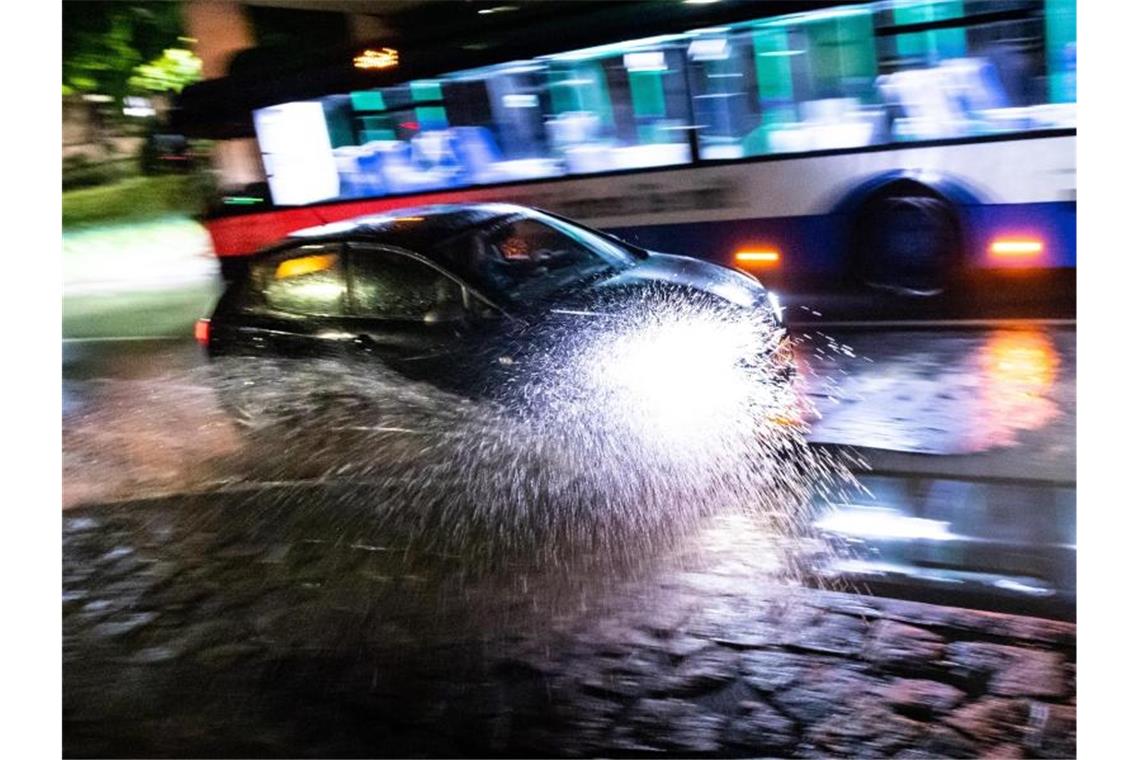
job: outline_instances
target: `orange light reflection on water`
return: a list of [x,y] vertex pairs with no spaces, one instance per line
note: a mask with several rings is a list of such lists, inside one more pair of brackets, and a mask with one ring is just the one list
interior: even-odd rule
[[1039,429],[1056,417],[1059,410],[1050,395],[1057,379],[1060,356],[1050,336],[1044,331],[1034,329],[1001,331],[993,334],[982,347],[980,353],[981,398],[986,416],[1002,429],[1010,432]]

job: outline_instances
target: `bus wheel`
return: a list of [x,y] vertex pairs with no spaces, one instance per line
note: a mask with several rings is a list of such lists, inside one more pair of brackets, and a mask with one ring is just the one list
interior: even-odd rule
[[957,216],[952,205],[928,189],[918,185],[914,188],[889,188],[876,194],[861,207],[855,218],[855,240],[854,261],[856,277],[867,286],[911,296],[931,296],[947,291],[960,250],[960,236]]

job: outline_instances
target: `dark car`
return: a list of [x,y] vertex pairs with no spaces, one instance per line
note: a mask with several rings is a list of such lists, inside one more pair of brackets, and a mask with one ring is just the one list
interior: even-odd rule
[[210,320],[200,322],[197,336],[211,357],[234,355],[273,357],[352,357],[379,360],[404,375],[468,394],[503,387],[502,373],[526,367],[525,355],[551,348],[537,346],[543,339],[563,340],[567,332],[602,314],[618,314],[632,303],[645,303],[647,294],[747,311],[766,320],[781,337],[784,331],[776,299],[751,275],[688,257],[652,253],[550,213],[505,203],[412,208],[380,216],[367,216],[294,233],[286,241],[249,258],[247,267],[230,281]]

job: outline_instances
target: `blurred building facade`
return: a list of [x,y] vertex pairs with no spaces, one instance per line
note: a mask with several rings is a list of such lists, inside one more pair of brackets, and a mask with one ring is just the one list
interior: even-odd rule
[[[317,44],[338,47],[383,36],[390,31],[382,16],[417,3],[399,2],[311,2],[284,0],[187,0],[183,6],[185,27],[195,53],[203,62],[204,79],[219,79],[229,74],[234,63],[244,53],[261,50],[271,55],[280,50]],[[227,184],[255,183],[264,177],[259,149],[254,137],[217,140],[213,153],[213,166]]]

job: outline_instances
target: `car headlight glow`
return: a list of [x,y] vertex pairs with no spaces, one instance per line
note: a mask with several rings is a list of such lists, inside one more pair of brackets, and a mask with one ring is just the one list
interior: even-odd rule
[[780,324],[784,324],[784,316],[783,309],[778,296],[775,292],[769,290],[767,293],[767,300],[775,315]]
[[597,344],[588,363],[595,397],[605,400],[607,414],[632,430],[650,446],[661,446],[672,453],[721,448],[726,438],[757,436],[756,422],[780,415],[775,410],[787,401],[787,388],[771,367],[766,348],[775,338],[770,323],[747,316],[733,319],[717,312],[667,315],[620,331]]

